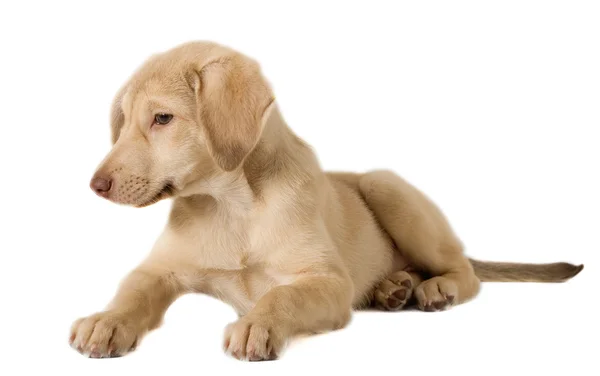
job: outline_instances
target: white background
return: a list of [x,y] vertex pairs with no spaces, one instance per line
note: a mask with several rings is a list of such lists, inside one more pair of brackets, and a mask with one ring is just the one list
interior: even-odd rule
[[[3,2],[0,11],[1,64],[0,79],[2,133],[0,137],[1,243],[0,374],[124,375],[153,374],[337,374],[351,370],[376,374],[597,374],[599,240],[600,14],[597,1],[516,1],[375,2],[279,3],[203,1],[151,3],[83,2]],[[193,39],[213,40],[244,52],[260,61],[290,126],[315,148],[324,168],[360,171],[390,167],[423,190],[444,210],[473,258],[531,262],[567,261],[587,264],[583,273],[566,284],[485,284],[477,300],[442,313],[357,313],[346,330],[295,341],[278,362],[244,363],[225,356],[221,351],[222,329],[237,317],[232,308],[205,296],[186,296],[173,305],[162,328],[150,334],[135,353],[120,359],[96,360],[84,358],[68,347],[68,329],[74,319],[104,308],[121,278],[145,256],[167,219],[168,201],[145,209],[123,208],[95,196],[88,187],[89,178],[109,147],[108,111],[113,95],[128,76],[147,56]]]

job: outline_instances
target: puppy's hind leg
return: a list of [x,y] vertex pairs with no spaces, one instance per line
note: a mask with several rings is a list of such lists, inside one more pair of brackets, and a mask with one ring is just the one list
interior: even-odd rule
[[478,293],[480,282],[476,276],[470,263],[463,253],[461,243],[455,235],[443,214],[424,194],[392,172],[384,171],[376,171],[365,174],[359,181],[360,190],[365,200],[383,227],[393,239],[402,255],[408,259],[409,265],[434,277],[416,286],[414,292],[419,308],[426,311],[435,311],[442,310],[454,304],[467,301]]
[[392,273],[382,281],[380,283],[375,289],[372,302],[374,306],[383,310],[392,311],[401,310],[411,302],[415,288],[422,282],[421,274],[410,271],[401,270]]

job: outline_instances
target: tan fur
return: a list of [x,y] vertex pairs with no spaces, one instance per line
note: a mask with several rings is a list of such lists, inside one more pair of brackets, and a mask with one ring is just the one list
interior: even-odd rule
[[[232,305],[241,317],[225,329],[224,349],[238,359],[261,360],[278,357],[286,341],[301,333],[326,331],[343,327],[349,321],[352,309],[376,304],[385,309],[399,309],[412,302],[424,310],[439,310],[475,297],[481,280],[563,281],[581,270],[569,264],[539,266],[485,263],[466,259],[461,244],[438,208],[415,188],[392,172],[376,171],[364,174],[323,172],[311,148],[290,130],[280,113],[269,86],[255,61],[221,45],[194,41],[150,58],[117,93],[110,113],[114,147],[99,166],[95,176],[113,182],[104,197],[121,204],[145,206],[171,196],[174,200],[168,223],[146,260],[126,278],[106,311],[75,321],[71,333],[71,344],[80,351],[93,357],[121,356],[134,348],[145,333],[158,326],[167,307],[180,295],[192,292],[211,294]],[[167,125],[154,124],[154,116],[160,113],[174,115]]]
[[478,278],[483,282],[563,282],[568,280],[578,274],[583,269],[583,265],[574,265],[567,263],[537,264],[504,263],[500,262],[485,262],[469,259],[472,265]]

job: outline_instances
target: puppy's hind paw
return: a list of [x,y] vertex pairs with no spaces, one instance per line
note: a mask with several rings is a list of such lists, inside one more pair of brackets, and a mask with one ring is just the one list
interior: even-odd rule
[[414,283],[410,274],[405,271],[398,271],[390,275],[379,284],[374,293],[374,302],[376,306],[384,310],[395,311],[402,309],[412,296]]

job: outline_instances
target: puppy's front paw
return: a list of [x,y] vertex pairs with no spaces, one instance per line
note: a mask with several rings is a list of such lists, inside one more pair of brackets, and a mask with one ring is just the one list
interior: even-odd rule
[[134,350],[144,331],[140,328],[138,319],[129,315],[110,311],[95,314],[88,317],[79,319],[73,323],[70,336],[70,345],[81,353],[92,358],[118,357]]
[[260,320],[255,320],[246,318],[242,318],[237,321],[227,326],[225,330],[224,350],[237,359],[253,361],[272,360],[276,359],[284,345],[285,338],[278,329]]

